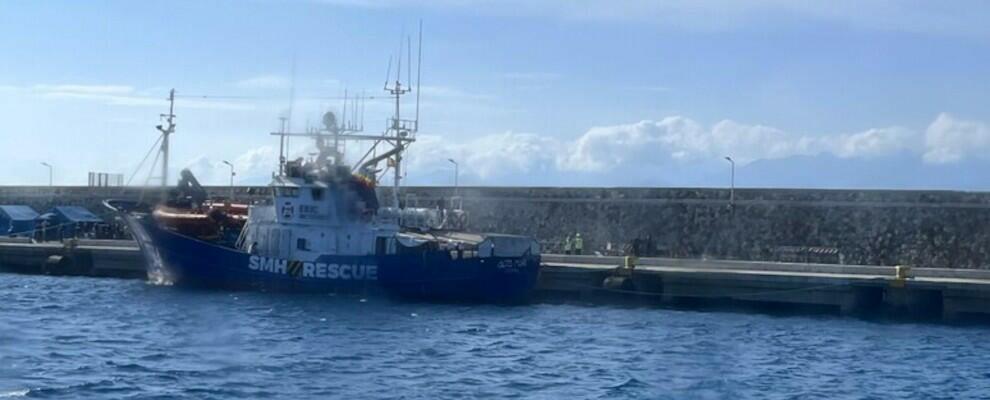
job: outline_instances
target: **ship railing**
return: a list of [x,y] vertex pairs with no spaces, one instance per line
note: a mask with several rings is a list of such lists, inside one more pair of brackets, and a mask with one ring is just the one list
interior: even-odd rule
[[391,130],[398,132],[404,137],[409,138],[414,138],[415,134],[418,130],[418,121],[414,120],[389,118],[386,122],[386,131]]
[[458,209],[448,209],[443,211],[443,228],[449,230],[463,230],[467,228],[468,216],[465,211]]
[[379,210],[377,216],[380,221],[386,220],[393,221],[401,227],[420,230],[433,230],[444,229],[445,219],[444,214],[440,209],[409,207],[399,209],[391,207],[387,207]]
[[374,221],[379,224],[399,225],[400,221],[398,209],[391,207],[382,207],[376,212]]

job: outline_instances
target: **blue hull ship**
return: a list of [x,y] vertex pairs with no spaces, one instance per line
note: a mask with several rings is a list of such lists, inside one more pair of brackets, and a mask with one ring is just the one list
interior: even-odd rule
[[[147,261],[149,278],[163,283],[201,287],[274,291],[385,293],[422,299],[509,302],[524,300],[537,283],[540,265],[540,250],[536,241],[529,237],[500,234],[480,234],[463,232],[467,217],[453,199],[432,199],[433,207],[417,208],[401,200],[402,158],[405,149],[414,142],[419,120],[399,120],[400,96],[410,91],[397,81],[389,91],[395,99],[395,114],[382,135],[362,135],[355,122],[339,121],[331,111],[324,114],[322,129],[308,128],[306,133],[275,132],[281,139],[278,169],[264,193],[254,195],[251,204],[238,205],[210,200],[191,172],[184,170],[179,183],[161,204],[154,206],[108,201],[108,205],[123,214]],[[287,137],[303,137],[315,140],[316,152],[309,157],[287,161],[285,145]],[[364,156],[352,165],[346,164],[341,144],[350,141],[370,143]],[[388,171],[393,174],[391,191],[386,193],[391,206],[380,205],[378,183]],[[167,135],[174,130],[171,110],[163,134],[163,153],[167,148]],[[162,177],[168,176],[163,165]]]
[[[370,255],[321,255],[311,261],[294,260],[240,251],[234,248],[188,236],[167,228],[150,214],[132,213],[127,217],[131,229],[145,254],[150,278],[157,281],[193,287],[244,290],[375,294],[385,294],[417,299],[438,300],[497,302],[523,302],[535,285],[539,274],[540,256],[529,248],[521,256],[505,256],[468,250],[454,251],[405,248],[398,254]],[[491,242],[490,249],[502,244],[508,247],[523,238],[503,235],[486,236],[458,234],[458,240],[468,240],[481,244]],[[445,240],[444,233],[433,233],[438,240]],[[429,247],[428,240],[419,245]]]

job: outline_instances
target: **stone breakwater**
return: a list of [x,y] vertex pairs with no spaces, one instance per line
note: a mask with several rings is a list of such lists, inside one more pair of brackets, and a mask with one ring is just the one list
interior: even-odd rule
[[[472,230],[524,234],[536,237],[550,250],[558,250],[566,236],[581,233],[586,252],[618,253],[634,239],[647,245],[649,254],[668,257],[821,262],[878,265],[907,265],[944,268],[990,268],[990,193],[942,191],[736,189],[734,204],[730,204],[728,190],[685,188],[618,188],[404,187],[402,197],[408,205],[435,207],[443,201],[459,197],[469,215],[468,228]],[[35,187],[0,187],[0,204],[29,204],[40,211],[62,204],[84,205],[95,211],[103,211],[100,202],[106,198],[139,198],[140,188]],[[235,196],[242,200],[261,200],[268,191],[261,187],[236,187]],[[212,195],[227,196],[228,187],[210,187]],[[144,197],[153,198],[158,193],[146,190]],[[388,189],[382,189],[381,197],[391,196]]]

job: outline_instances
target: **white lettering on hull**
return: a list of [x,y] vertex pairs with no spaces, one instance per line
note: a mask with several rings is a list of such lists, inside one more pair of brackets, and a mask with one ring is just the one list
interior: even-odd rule
[[254,255],[249,258],[248,268],[251,270],[305,278],[337,280],[377,280],[377,265],[371,264],[332,264],[294,261],[258,256]]

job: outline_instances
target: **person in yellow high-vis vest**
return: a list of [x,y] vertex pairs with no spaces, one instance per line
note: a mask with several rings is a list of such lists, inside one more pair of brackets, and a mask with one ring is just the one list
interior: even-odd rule
[[581,233],[576,233],[574,241],[574,254],[580,255],[583,254],[583,240],[580,234]]

